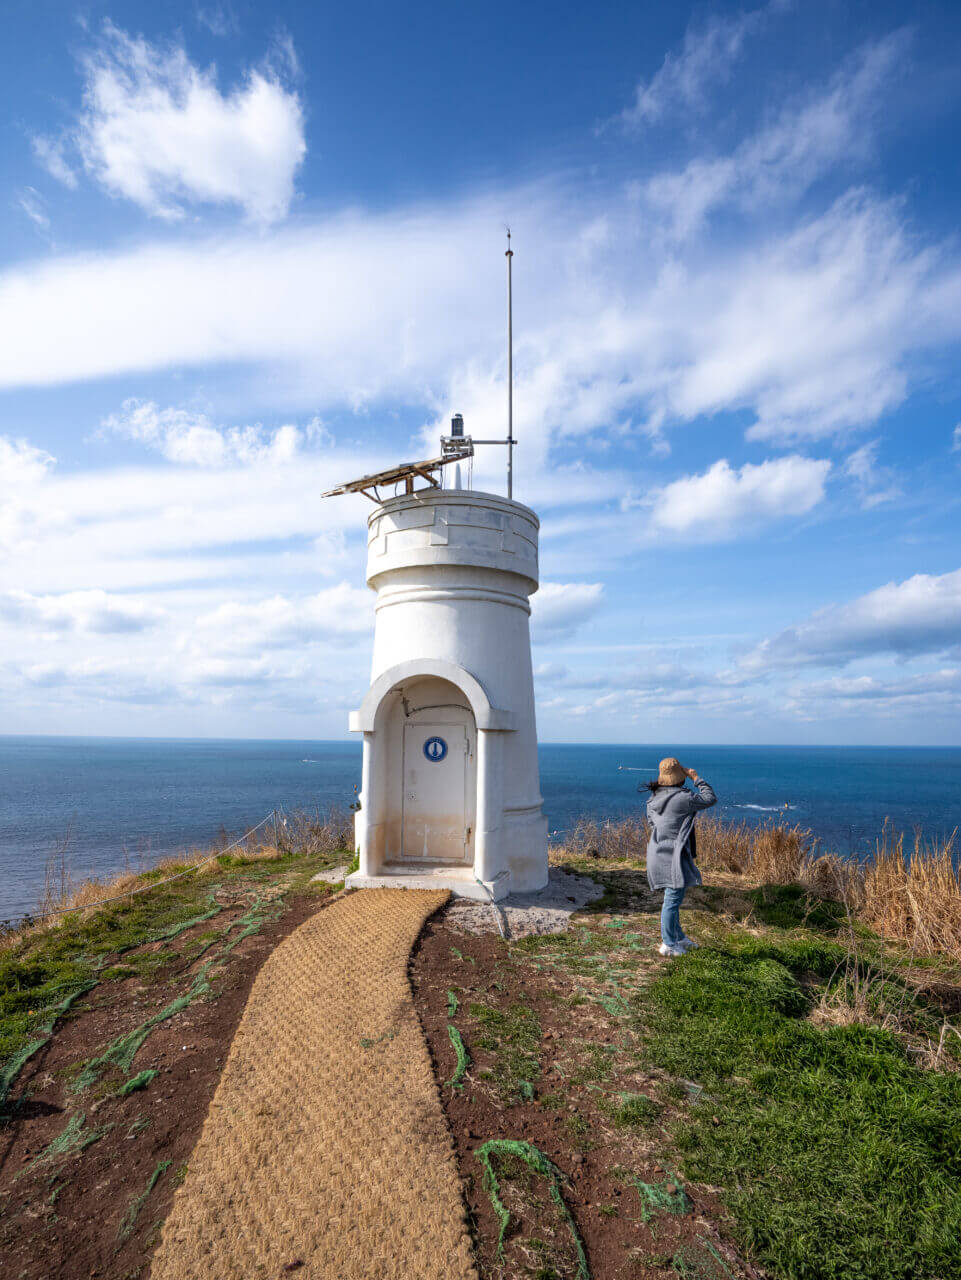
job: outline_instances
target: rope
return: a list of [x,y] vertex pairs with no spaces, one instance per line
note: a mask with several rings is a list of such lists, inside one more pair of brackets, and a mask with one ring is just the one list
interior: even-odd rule
[[170,883],[195,871],[222,856],[245,841],[268,822],[276,817],[276,811],[272,810],[261,822],[223,849],[219,849],[209,857],[194,864],[183,871],[160,881],[155,881],[113,897],[78,906],[61,907],[37,916],[30,916],[31,921],[37,922],[72,911],[91,910]]
[[485,883],[479,879],[475,873],[474,878],[488,896],[489,903],[497,925],[498,930],[502,939],[507,941],[501,919],[501,913],[496,905],[491,892]]

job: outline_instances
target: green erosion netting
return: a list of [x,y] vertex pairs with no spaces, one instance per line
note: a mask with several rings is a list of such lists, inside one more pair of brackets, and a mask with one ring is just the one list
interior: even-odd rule
[[159,1073],[157,1069],[151,1068],[142,1071],[125,1082],[118,1091],[118,1096],[125,1097],[134,1092],[145,1088]]
[[672,1258],[672,1268],[682,1280],[734,1280],[734,1275],[726,1265],[718,1252],[710,1242],[699,1239],[689,1244],[682,1245]]
[[50,1144],[31,1161],[31,1165],[44,1163],[67,1156],[76,1151],[82,1151],[100,1139],[114,1127],[112,1123],[89,1131],[85,1127],[86,1117],[84,1112],[74,1112],[61,1132]]
[[547,1179],[551,1197],[559,1208],[571,1232],[578,1259],[578,1280],[590,1280],[590,1274],[582,1241],[571,1213],[564,1201],[560,1188],[565,1176],[538,1148],[525,1141],[506,1139],[490,1139],[475,1151],[475,1155],[484,1167],[487,1186],[493,1207],[500,1224],[497,1247],[498,1257],[503,1258],[503,1244],[506,1231],[510,1221],[510,1216],[500,1197],[500,1185],[494,1166],[494,1158],[506,1156],[515,1156],[536,1172]]
[[118,1239],[123,1241],[131,1234],[141,1209],[161,1177],[170,1166],[173,1161],[168,1160],[158,1163],[151,1176],[144,1191],[138,1196],[132,1200],[118,1230]]
[[452,1024],[448,1024],[448,1035],[456,1055],[456,1063],[454,1072],[450,1080],[445,1083],[453,1089],[463,1090],[463,1079],[470,1062],[469,1056],[458,1029]]
[[637,1191],[641,1200],[641,1211],[643,1222],[649,1223],[655,1213],[662,1212],[677,1216],[687,1214],[692,1208],[691,1202],[680,1184],[680,1179],[669,1179],[666,1183],[650,1184],[631,1176],[630,1183]]

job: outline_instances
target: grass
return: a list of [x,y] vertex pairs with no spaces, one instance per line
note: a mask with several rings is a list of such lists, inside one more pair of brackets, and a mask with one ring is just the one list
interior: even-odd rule
[[541,1040],[541,1027],[536,1014],[527,1004],[517,1003],[505,1009],[494,1008],[486,1004],[472,1003],[469,1012],[479,1029],[477,1040],[478,1046],[495,1054],[495,1061],[487,1076],[504,1102],[530,1100],[533,1096],[533,1087],[540,1075],[539,1056]]
[[[732,873],[755,883],[795,886],[812,898],[843,905],[845,912],[883,937],[908,944],[916,956],[950,957],[961,962],[961,885],[955,836],[926,844],[919,831],[910,845],[886,823],[882,829],[872,856],[860,863],[819,848],[809,832],[798,826],[775,822],[760,826],[727,822],[701,813],[697,830],[698,860],[700,867]],[[650,832],[645,817],[633,817],[610,822],[582,819],[576,822],[563,846],[563,854],[580,863],[643,862]],[[594,905],[602,911],[612,906],[610,897]]]
[[[76,907],[45,927],[27,923],[0,938],[0,1109],[30,1058],[47,1042],[58,1019],[68,1015],[73,1002],[96,987],[121,982],[134,976],[150,982],[181,958],[180,936],[219,915],[235,886],[242,899],[254,886],[281,878],[286,888],[305,888],[313,872],[343,856],[344,849],[328,847],[347,830],[343,821],[293,814],[279,844],[250,846],[226,869],[214,863],[194,874],[93,911],[88,904],[94,899],[159,879],[163,866],[138,877],[125,874],[112,883],[76,885],[65,872],[60,878],[64,905]],[[215,958],[221,962],[245,938],[260,929],[276,908],[262,902],[221,932],[206,932],[202,944],[186,943],[186,959],[194,960],[212,945],[222,944]],[[110,1064],[126,1070],[154,1024],[184,1007],[175,999],[161,1013],[107,1048],[93,1064],[94,1078]],[[304,848],[293,843],[296,835],[304,836]],[[198,989],[179,1001],[206,994]],[[196,851],[195,861],[210,851]]]
[[753,939],[721,949],[695,952],[669,966],[657,981],[634,996],[636,1025],[649,1061],[670,1074],[699,1081],[706,1092],[674,1132],[688,1178],[723,1187],[741,1245],[784,1280],[940,1280],[961,1270],[961,1074],[926,1071],[912,1062],[897,1034],[872,1025],[818,1026],[810,1020],[816,983],[836,961],[832,947],[816,943],[765,944]]

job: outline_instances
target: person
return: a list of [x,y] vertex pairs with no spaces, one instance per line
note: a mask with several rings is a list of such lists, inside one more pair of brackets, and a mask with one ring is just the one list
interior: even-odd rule
[[[658,952],[663,956],[680,956],[698,944],[684,934],[680,923],[679,910],[688,886],[700,884],[703,880],[696,864],[695,818],[698,811],[711,807],[718,801],[713,788],[692,769],[683,767],[676,758],[670,757],[661,760],[657,779],[643,785],[651,793],[647,803],[647,814],[650,830],[647,854],[647,876],[651,890],[664,890],[661,920],[662,942]],[[692,792],[684,785],[689,778],[697,790]]]

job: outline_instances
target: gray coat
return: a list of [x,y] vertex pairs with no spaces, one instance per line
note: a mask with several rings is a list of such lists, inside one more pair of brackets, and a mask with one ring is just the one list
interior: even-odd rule
[[680,888],[701,883],[701,876],[696,864],[696,841],[694,827],[696,812],[716,804],[716,796],[712,786],[702,779],[696,785],[698,790],[694,793],[683,786],[660,787],[647,802],[647,815],[651,831],[647,852],[647,877],[651,889]]

